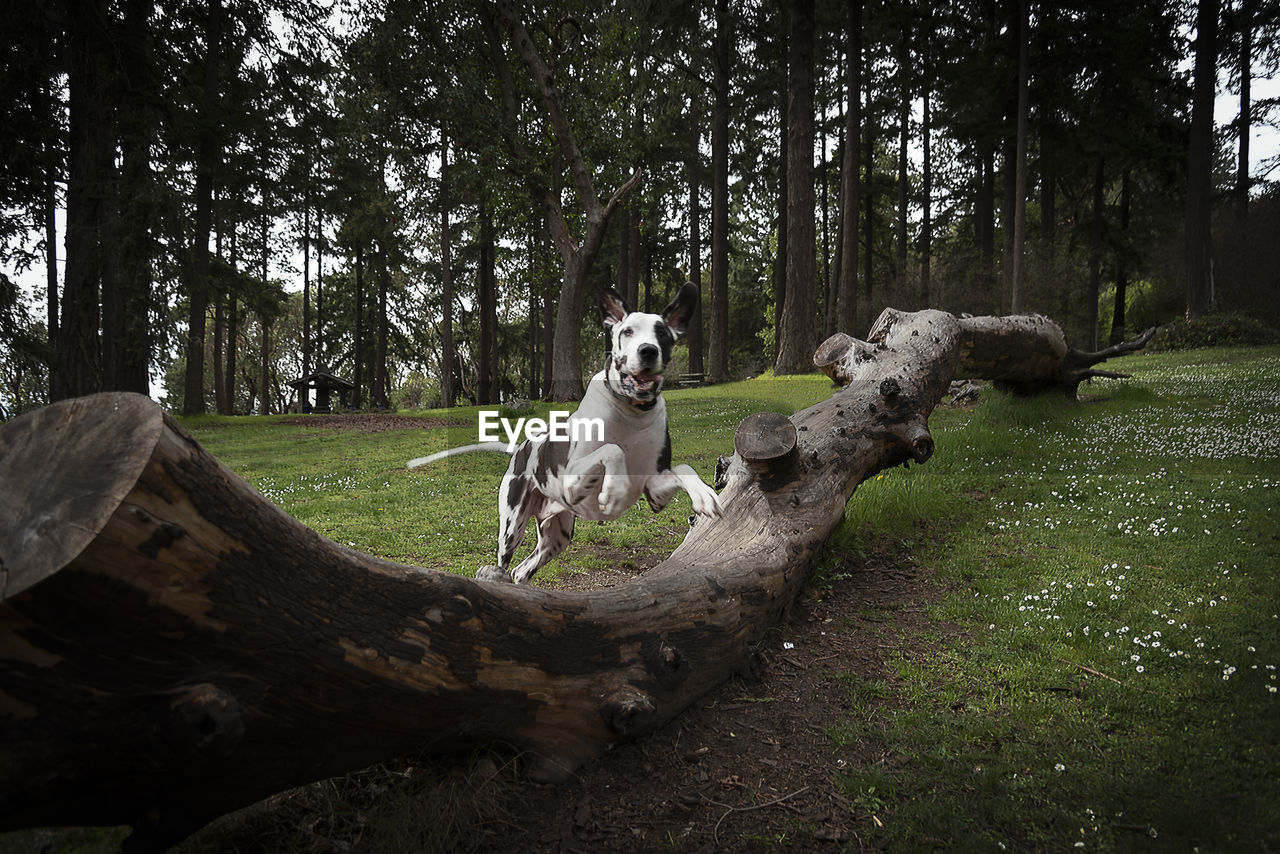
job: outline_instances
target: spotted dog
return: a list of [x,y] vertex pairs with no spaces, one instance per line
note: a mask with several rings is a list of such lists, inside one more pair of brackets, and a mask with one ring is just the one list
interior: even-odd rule
[[[501,451],[513,454],[499,494],[500,526],[496,566],[481,567],[477,579],[524,583],[566,547],[572,538],[576,519],[615,520],[644,495],[654,513],[664,508],[681,488],[690,495],[695,513],[701,517],[719,517],[721,509],[717,494],[686,464],[672,466],[667,414],[661,391],[673,345],[685,331],[699,300],[696,287],[686,284],[661,314],[631,312],[618,294],[609,290],[600,295],[601,316],[612,344],[604,369],[593,377],[577,410],[569,418],[570,435],[584,437],[565,442],[530,438],[511,451],[502,443],[484,443],[457,448],[410,461],[410,469],[444,458],[474,451]],[[509,567],[531,517],[537,521],[537,547],[513,569]],[[588,419],[604,423],[603,433],[573,429],[575,421]]]

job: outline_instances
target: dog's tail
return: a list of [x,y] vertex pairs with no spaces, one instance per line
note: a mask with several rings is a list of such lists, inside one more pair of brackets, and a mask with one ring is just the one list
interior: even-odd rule
[[407,468],[412,470],[440,460],[468,453],[479,452],[499,452],[509,456],[514,453],[505,442],[486,442],[450,449],[411,460],[407,464]]

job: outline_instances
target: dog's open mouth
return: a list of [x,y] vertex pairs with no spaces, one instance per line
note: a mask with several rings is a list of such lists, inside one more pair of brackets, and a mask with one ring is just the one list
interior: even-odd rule
[[651,398],[657,394],[660,389],[664,375],[655,373],[638,372],[631,374],[622,374],[621,383],[625,392],[632,397],[643,400]]

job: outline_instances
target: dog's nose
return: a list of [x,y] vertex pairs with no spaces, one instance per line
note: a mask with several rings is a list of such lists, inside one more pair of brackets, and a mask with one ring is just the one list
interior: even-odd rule
[[651,344],[643,344],[637,349],[637,354],[641,361],[647,364],[650,364],[656,361],[660,354],[659,348],[655,345]]

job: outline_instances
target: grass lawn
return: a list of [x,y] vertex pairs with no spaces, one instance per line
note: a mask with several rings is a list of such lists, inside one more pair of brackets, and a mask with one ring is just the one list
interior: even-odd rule
[[[1280,348],[1254,348],[1137,355],[1107,364],[1134,377],[1086,386],[1077,405],[1052,396],[1026,401],[989,392],[973,410],[940,408],[931,420],[938,449],[928,465],[887,471],[858,489],[818,571],[817,582],[851,552],[897,550],[931,572],[941,590],[931,607],[936,627],[927,637],[906,637],[883,682],[850,685],[850,716],[829,723],[831,741],[862,740],[880,748],[882,762],[845,772],[840,782],[851,803],[877,817],[866,842],[903,850],[938,844],[958,850],[1256,850],[1280,845]],[[475,410],[422,412],[427,429],[363,434],[275,423],[270,419],[199,419],[187,425],[206,446],[296,517],[337,541],[392,559],[469,573],[492,559],[497,489],[506,458],[477,454],[407,473],[406,459],[474,440]],[[730,452],[737,422],[758,409],[789,412],[830,394],[828,381],[818,377],[764,378],[710,388],[667,392],[676,460],[689,461],[709,481],[717,455]],[[544,573],[588,572],[605,561],[672,549],[684,535],[689,500],[684,495],[657,518],[639,506],[611,525],[581,525],[573,547]]]
[[[850,772],[842,782],[853,801],[878,805],[884,826],[871,841],[906,851],[940,841],[957,850],[1276,850],[1280,843],[1280,350],[1270,348],[1139,355],[1107,364],[1135,378],[1086,388],[1078,406],[1047,398],[1025,402],[991,395],[971,413],[937,412],[937,454],[927,466],[889,472],[858,490],[831,551],[863,548],[871,540],[895,537],[945,588],[932,609],[938,630],[922,644],[906,638],[889,680],[889,700],[872,715],[832,722],[830,738],[871,740],[883,749],[884,763]],[[850,695],[856,703],[868,689],[861,685]]]
[[[885,472],[859,487],[815,571],[812,584],[824,586],[852,554],[913,563],[931,580],[925,629],[896,624],[892,611],[875,615],[896,637],[881,679],[847,674],[848,706],[823,729],[833,751],[854,742],[875,759],[857,767],[813,769],[836,783],[864,829],[852,849],[992,851],[1280,851],[1280,347],[1141,354],[1107,364],[1134,377],[1083,387],[1079,404],[1052,397],[1024,401],[986,391],[976,408],[939,408],[931,419],[937,450],[929,464]],[[188,419],[184,423],[206,447],[295,517],[333,539],[381,557],[470,574],[493,559],[498,484],[507,459],[475,454],[409,473],[407,459],[475,440],[475,409],[414,413],[423,430],[348,430],[288,418]],[[710,480],[717,455],[729,453],[738,421],[756,410],[791,412],[832,393],[824,377],[758,379],[710,388],[667,392],[675,455]],[[683,538],[690,504],[684,495],[657,517],[637,507],[610,525],[580,524],[574,545],[543,573],[587,573],[608,561],[653,563]],[[76,835],[43,850],[105,850]]]

